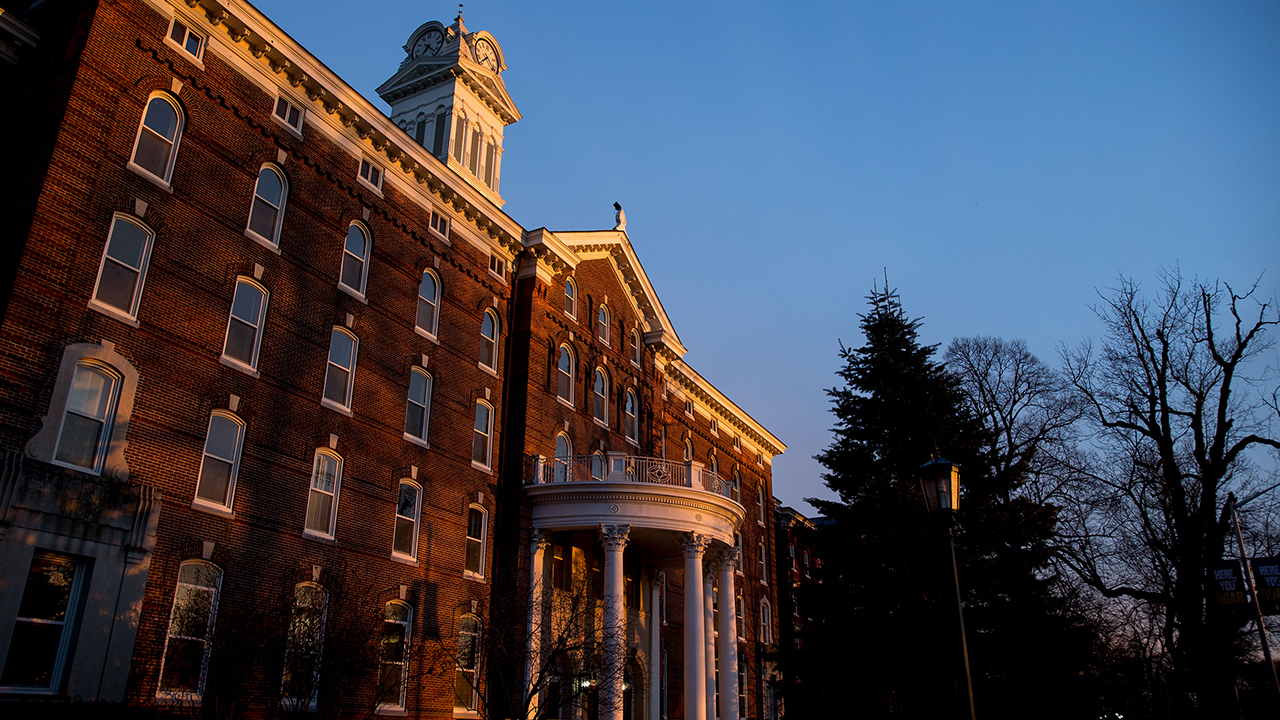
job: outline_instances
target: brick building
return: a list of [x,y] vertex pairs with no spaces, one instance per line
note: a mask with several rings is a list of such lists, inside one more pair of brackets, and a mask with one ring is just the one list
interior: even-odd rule
[[[441,717],[517,714],[524,698],[546,718],[768,718],[763,652],[775,627],[770,463],[784,445],[681,359],[685,351],[632,247],[620,208],[610,231],[527,230],[501,210],[503,128],[521,117],[501,78],[506,62],[497,40],[462,23],[427,22],[409,36],[404,62],[377,91],[393,110],[387,117],[252,6],[205,0],[43,0],[0,14],[0,88],[25,109],[4,119],[10,137],[24,137],[6,195],[0,375],[0,698],[66,696],[255,712],[264,709]],[[485,659],[486,639],[515,613],[525,626],[516,698],[498,697],[510,658]],[[585,666],[569,669],[552,615],[578,592],[588,602]]]

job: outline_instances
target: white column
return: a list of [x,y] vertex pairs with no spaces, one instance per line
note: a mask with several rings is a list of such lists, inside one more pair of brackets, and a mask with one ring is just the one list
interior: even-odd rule
[[628,540],[629,525],[601,525],[599,529],[605,554],[603,602],[603,630],[604,674],[600,690],[601,708],[600,719],[605,720],[623,720],[623,686],[625,662],[625,634],[626,612],[624,602],[624,574],[623,553]]
[[708,720],[706,713],[705,638],[703,607],[703,595],[699,586],[702,576],[702,555],[710,540],[706,536],[690,532],[682,538],[682,547],[685,559],[684,660],[684,692],[685,720]]
[[647,716],[649,720],[660,720],[661,702],[660,696],[661,690],[661,594],[666,582],[666,573],[662,571],[651,573],[650,583],[651,595],[649,618],[650,622],[650,634],[648,664],[648,693],[649,702]]
[[541,665],[540,648],[543,620],[543,581],[545,561],[545,553],[549,540],[545,532],[535,528],[531,532],[531,551],[529,598],[529,614],[527,630],[528,642],[528,656],[525,672],[528,718],[536,718],[539,705],[538,693],[545,684],[546,678]]
[[718,562],[720,602],[719,635],[720,680],[718,687],[720,696],[721,720],[735,720],[739,717],[737,680],[738,682],[737,653],[738,648],[735,577],[735,570],[739,555],[735,547],[722,552]]
[[[715,669],[716,657],[714,613],[715,609],[715,598],[714,581],[716,569],[716,561],[710,557],[704,565],[704,635],[705,641],[706,711],[708,720],[713,720],[717,717],[716,708],[716,678]],[[720,606],[720,611],[723,616],[724,608]]]

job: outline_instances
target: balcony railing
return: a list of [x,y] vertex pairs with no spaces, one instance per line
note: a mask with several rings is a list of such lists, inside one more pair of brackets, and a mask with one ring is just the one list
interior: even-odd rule
[[605,455],[559,457],[527,456],[526,461],[526,484],[538,484],[584,482],[631,482],[691,488],[713,493],[733,499],[732,485],[697,461],[681,462],[641,456],[629,456],[622,453],[609,453]]

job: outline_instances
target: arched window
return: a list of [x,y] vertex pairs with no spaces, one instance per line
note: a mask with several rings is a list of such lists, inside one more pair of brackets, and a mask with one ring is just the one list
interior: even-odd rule
[[572,351],[568,345],[560,345],[559,350],[559,357],[557,367],[557,397],[573,405],[573,393],[574,359]]
[[606,305],[602,304],[598,314],[598,322],[597,333],[600,340],[606,345],[610,345],[610,314]]
[[120,391],[120,377],[113,369],[95,362],[81,362],[76,365],[63,417],[54,458],[55,463],[97,474],[101,472],[107,452]]
[[760,525],[766,524],[766,501],[764,485],[761,482],[757,487],[756,497],[757,501],[757,520]]
[[487,537],[487,511],[479,505],[473,504],[468,508],[467,519],[467,529],[464,571],[468,574],[480,577],[484,575],[485,552]]
[[486,402],[478,400],[476,404],[475,420],[473,435],[473,465],[485,470],[490,468],[492,426],[492,409]]
[[221,570],[212,564],[201,560],[185,562],[180,566],[162,660],[157,695],[164,698],[191,700],[200,700],[204,690],[211,638],[215,623],[222,576]]
[[759,628],[760,636],[760,642],[767,644],[772,644],[773,640],[772,635],[772,626],[771,607],[767,599],[762,598],[760,604],[760,624]]
[[484,313],[481,329],[481,345],[479,357],[479,363],[482,367],[492,370],[496,370],[496,343],[499,332],[499,323],[496,313],[491,309],[487,309]]
[[358,346],[358,339],[344,328],[334,327],[331,333],[331,347],[327,363],[323,400],[342,411],[350,411],[354,375]]
[[733,472],[731,490],[731,499],[737,502],[741,503],[741,479],[739,471],[735,466]]
[[741,640],[745,639],[745,608],[743,596],[739,594],[735,600],[736,630],[738,639]]
[[326,449],[316,449],[312,472],[305,526],[307,532],[331,538],[334,534],[342,471],[342,457]]
[[267,290],[254,281],[244,277],[238,277],[236,284],[224,344],[223,357],[252,371],[256,370],[268,297]]
[[363,299],[364,295],[369,255],[369,237],[367,231],[358,223],[352,223],[349,227],[344,246],[340,274],[339,287],[346,289]]
[[564,310],[566,315],[572,318],[576,318],[576,307],[577,293],[576,284],[572,278],[566,278],[565,289]]
[[451,138],[451,150],[454,157],[457,162],[462,163],[464,159],[464,150],[465,136],[468,125],[466,117],[464,113],[459,113],[455,116],[454,131]]
[[606,461],[603,452],[597,451],[591,457],[591,466],[590,471],[592,479],[598,481],[604,480],[605,476],[605,465]]
[[415,367],[411,369],[406,409],[405,434],[406,439],[427,443],[428,438],[428,431],[433,378],[424,369]]
[[631,360],[634,365],[639,366],[641,363],[641,349],[640,336],[638,331],[634,329],[630,333],[630,342]]
[[684,440],[684,453],[683,458],[687,463],[693,459],[693,446],[690,438],[686,437]]
[[103,254],[91,305],[115,315],[123,314],[128,321],[136,320],[154,236],[152,231],[132,217],[119,213],[114,216]]
[[607,424],[608,420],[608,378],[603,369],[597,368],[594,373],[593,392],[593,415],[594,419],[601,423]]
[[718,461],[713,449],[713,451],[709,453],[708,459],[707,468],[712,474],[718,474]]
[[415,122],[415,141],[420,145],[424,145],[426,126],[426,115],[423,113],[418,113]]
[[287,197],[287,182],[281,172],[271,165],[264,165],[260,171],[255,188],[247,230],[254,237],[276,248],[279,243],[279,235]]
[[384,618],[380,641],[380,657],[381,671],[379,677],[377,702],[380,709],[401,710],[405,708],[412,631],[412,608],[405,602],[396,600],[387,603],[384,608]]
[[440,285],[438,279],[432,271],[428,270],[423,273],[419,288],[415,325],[415,329],[428,336],[434,338],[437,334]]
[[417,531],[421,496],[421,486],[410,480],[400,480],[394,523],[393,554],[416,560],[418,535]]
[[570,439],[563,432],[556,436],[554,482],[565,482],[571,479],[570,472],[570,466],[572,454],[572,445]]
[[327,613],[327,593],[320,585],[310,582],[304,582],[295,586],[294,603],[290,624],[287,634],[287,651],[282,683],[283,696],[281,701],[285,710],[294,711],[315,710],[319,693],[320,673]]
[[461,617],[458,624],[458,644],[455,667],[455,707],[468,710],[476,708],[478,695],[477,672],[481,628],[479,618],[474,615],[468,614]]
[[628,390],[625,395],[624,414],[624,429],[626,438],[633,442],[638,442],[638,402],[636,394],[633,390]]
[[209,504],[221,509],[231,510],[245,428],[243,421],[231,413],[219,410],[211,413],[195,497],[196,504]]
[[135,142],[131,164],[159,180],[167,186],[170,182],[184,125],[184,118],[178,102],[165,93],[157,93],[149,99]]

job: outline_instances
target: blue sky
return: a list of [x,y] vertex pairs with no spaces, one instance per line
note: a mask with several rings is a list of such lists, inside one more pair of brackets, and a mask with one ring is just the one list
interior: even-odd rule
[[[832,421],[824,390],[836,382],[838,342],[859,346],[858,318],[872,284],[887,274],[910,315],[923,318],[923,339],[944,345],[956,336],[986,334],[1027,340],[1033,352],[1055,367],[1059,343],[1074,344],[1101,331],[1089,307],[1122,272],[1153,287],[1158,268],[1179,265],[1184,274],[1246,286],[1261,276],[1261,296],[1280,297],[1280,4],[1272,2],[974,3],[864,2],[564,3],[468,2],[463,12],[469,30],[488,30],[500,42],[508,67],[503,78],[524,119],[506,130],[502,185],[507,211],[526,228],[597,229],[611,226],[614,200],[627,208],[629,236],[689,352],[685,359],[790,446],[774,463],[775,495],[804,512],[803,497],[828,496],[811,456],[829,444]],[[456,3],[259,1],[258,7],[360,92],[379,103],[373,90],[395,72],[410,32],[428,19],[453,20]]]

